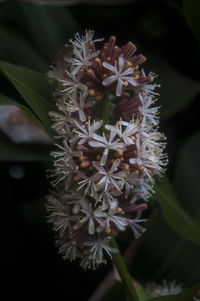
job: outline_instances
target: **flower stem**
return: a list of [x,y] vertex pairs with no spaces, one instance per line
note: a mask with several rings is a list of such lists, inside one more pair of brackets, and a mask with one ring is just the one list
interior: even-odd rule
[[[120,251],[118,253],[114,253],[113,256],[114,261],[118,271],[121,278],[122,283],[125,289],[127,294],[129,297],[131,301],[139,301],[139,298],[136,292],[136,290],[133,284],[133,281],[128,271]],[[104,124],[109,124],[109,114],[110,116],[109,107],[109,92],[105,92],[104,98],[102,100],[102,107],[101,105],[102,111],[101,109],[102,114],[102,118],[104,122]],[[119,250],[114,235],[111,234],[111,247],[112,247]]]
[[110,114],[109,109],[109,92],[105,92],[104,96],[102,100],[102,118],[104,122],[105,126],[107,124],[109,124],[109,118]]
[[[120,252],[120,251],[117,253],[115,253],[112,255],[116,266],[118,271],[121,278],[122,284],[128,296],[131,301],[139,301],[139,297],[138,296],[132,279],[125,264],[124,260]],[[114,235],[111,234],[111,244],[110,242],[111,247],[112,247],[119,250],[117,243],[115,239]]]

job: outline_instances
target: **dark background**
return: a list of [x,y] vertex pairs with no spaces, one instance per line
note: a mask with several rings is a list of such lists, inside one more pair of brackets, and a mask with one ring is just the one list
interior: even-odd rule
[[[12,2],[0,2],[0,59],[46,73],[49,66],[65,43],[78,31],[84,33],[84,28],[96,30],[96,37],[116,36],[120,45],[130,40],[138,46],[138,53],[143,53],[148,59],[144,66],[145,72],[154,71],[158,74],[157,82],[162,84],[159,102],[162,106],[161,111],[161,129],[168,138],[169,167],[167,172],[174,186],[175,191],[183,207],[193,216],[200,217],[199,168],[200,136],[199,109],[200,51],[198,43],[186,20],[182,2],[166,0],[162,1],[137,0],[124,4],[115,5],[115,1],[110,5],[90,4],[67,6],[50,6]],[[39,146],[47,157],[46,161],[24,159],[16,154],[22,150],[8,153],[1,143],[0,152],[0,186],[1,196],[0,223],[0,257],[2,295],[6,292],[6,300],[10,297],[26,299],[33,297],[38,298],[55,296],[57,300],[63,297],[67,300],[88,300],[100,282],[111,269],[111,263],[101,267],[96,271],[84,271],[75,263],[71,263],[63,260],[54,246],[54,235],[46,221],[45,200],[49,187],[45,170],[49,168],[48,151],[51,146]],[[175,279],[186,287],[199,282],[200,275],[198,246],[182,239],[167,226],[158,209],[158,213],[153,219],[137,250],[137,255],[132,262],[131,269],[134,278],[144,283],[154,280],[159,281],[164,278],[171,280]],[[2,78],[0,84],[1,91],[14,97],[16,91],[12,90],[9,84]],[[122,250],[126,249],[132,237],[129,232],[119,239]],[[14,143],[9,141],[10,152]],[[6,135],[1,132],[2,142]]]

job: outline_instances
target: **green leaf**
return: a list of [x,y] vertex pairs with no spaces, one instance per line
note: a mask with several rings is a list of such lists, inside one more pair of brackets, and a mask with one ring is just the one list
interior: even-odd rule
[[17,64],[25,65],[29,68],[34,68],[34,70],[42,71],[44,72],[48,70],[48,64],[45,63],[41,57],[22,36],[21,33],[17,32],[10,31],[8,28],[2,28],[1,26],[0,31],[0,38],[1,46],[3,49],[3,58],[1,54],[1,59],[11,61]]
[[182,145],[177,157],[177,162],[175,168],[174,179],[173,177],[174,188],[177,195],[185,209],[186,210],[195,217],[200,219],[200,188],[199,190],[200,184],[199,170],[200,162],[200,130],[184,141],[183,145]]
[[195,36],[198,41],[200,42],[200,1],[198,0],[183,0],[183,4],[186,17],[187,20],[191,29]]
[[28,105],[41,122],[48,135],[53,138],[53,132],[51,129],[51,122],[49,117],[48,112],[54,109],[54,104],[52,98],[52,87],[49,83],[46,75],[29,69],[24,67],[19,66],[7,63],[7,62],[0,61],[0,72],[9,79]]
[[196,285],[190,289],[182,292],[182,293],[175,295],[159,297],[151,299],[148,300],[150,301],[193,301],[193,298],[197,293],[200,289],[200,285]]
[[26,25],[26,29],[32,40],[40,53],[42,53],[47,57],[53,56],[65,45],[63,44],[67,42],[67,38],[72,38],[73,36],[80,28],[77,22],[71,13],[66,7],[40,6],[34,4],[20,3],[18,5],[21,17],[23,21]]
[[193,101],[196,96],[200,93],[200,83],[192,79],[181,73],[172,66],[155,54],[150,54],[147,63],[148,69],[152,70],[158,74],[158,77],[155,81],[162,85],[157,91],[161,94],[158,98],[158,105],[161,105],[160,114],[161,120],[165,120],[172,116],[178,112],[186,107],[189,103]]
[[170,183],[166,176],[164,177],[161,182],[156,188],[156,193],[153,198],[158,202],[161,208],[163,216],[170,227],[177,233],[186,239],[196,243],[200,244],[200,222],[195,220],[186,213],[181,207],[177,201],[173,191]]
[[49,156],[50,151],[49,147],[40,145],[23,144],[19,144],[11,142],[7,137],[1,134],[0,135],[0,160],[3,161],[19,162],[36,161],[49,161],[50,159],[50,154]]

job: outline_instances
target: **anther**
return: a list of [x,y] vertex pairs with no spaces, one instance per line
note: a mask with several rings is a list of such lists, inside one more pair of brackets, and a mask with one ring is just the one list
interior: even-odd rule
[[89,93],[90,96],[94,96],[95,94],[95,90],[94,89],[90,89],[89,92]]
[[105,229],[106,233],[109,233],[107,234],[111,233],[111,231],[110,227],[108,227]]
[[97,63],[101,63],[101,62],[100,58],[96,58],[93,60]]

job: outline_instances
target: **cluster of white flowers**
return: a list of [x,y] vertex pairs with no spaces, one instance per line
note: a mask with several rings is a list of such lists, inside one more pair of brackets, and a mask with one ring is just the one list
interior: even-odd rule
[[156,283],[154,282],[148,283],[146,288],[149,295],[153,298],[163,296],[172,295],[176,295],[182,292],[183,291],[183,287],[182,284],[177,284],[175,280],[168,282],[164,279],[165,280],[162,280],[161,284]]
[[[52,67],[48,77],[57,82],[57,89],[55,95],[58,111],[49,113],[54,123],[53,128],[56,132],[56,137],[60,139],[57,151],[51,152],[54,159],[54,170],[49,173],[51,183],[55,190],[48,198],[47,207],[49,214],[49,220],[57,234],[57,243],[64,258],[72,260],[81,257],[81,266],[85,268],[93,268],[106,261],[105,256],[117,251],[109,246],[110,240],[110,234],[116,235],[130,226],[136,238],[144,231],[143,224],[145,220],[142,212],[147,206],[146,202],[154,191],[155,175],[161,176],[167,162],[166,154],[162,153],[165,147],[165,138],[158,130],[158,107],[153,107],[156,95],[155,89],[158,85],[152,83],[154,76],[151,72],[147,77],[143,70],[139,71],[139,65],[145,61],[145,57],[141,55],[134,55],[136,49],[135,45],[130,42],[120,48],[115,43],[117,38],[111,37],[100,50],[96,50],[95,44],[103,39],[93,40],[93,31],[86,31],[85,36],[75,35],[75,40],[70,41],[70,56],[65,56],[62,65]],[[110,124],[105,124],[102,113],[105,100]]]

